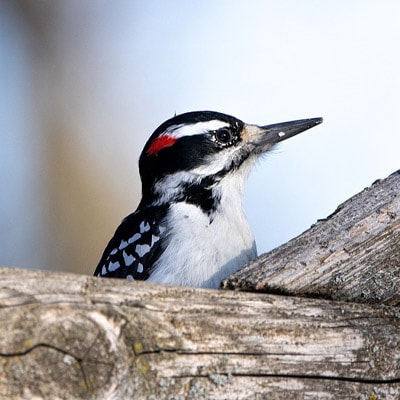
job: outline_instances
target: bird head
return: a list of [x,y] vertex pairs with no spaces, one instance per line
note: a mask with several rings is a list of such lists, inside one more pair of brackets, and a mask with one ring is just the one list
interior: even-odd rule
[[323,118],[313,118],[261,126],[248,124],[232,116],[212,111],[198,111],[185,113],[174,117],[161,124],[149,138],[142,152],[139,162],[139,169],[142,181],[143,202],[150,198],[157,198],[161,202],[167,202],[173,200],[175,196],[181,197],[185,190],[193,191],[193,187],[210,188],[222,182],[226,177],[239,172],[243,180],[254,161],[261,155],[269,151],[278,143],[296,135],[321,123]]

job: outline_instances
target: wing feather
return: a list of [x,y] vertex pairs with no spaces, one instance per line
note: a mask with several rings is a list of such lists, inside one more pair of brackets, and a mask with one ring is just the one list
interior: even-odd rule
[[150,275],[155,262],[156,262],[164,250],[165,240],[167,233],[162,223],[168,207],[148,207],[143,209],[140,209],[126,217],[121,223],[106,248],[94,273],[95,276],[127,279],[134,280],[147,280]]

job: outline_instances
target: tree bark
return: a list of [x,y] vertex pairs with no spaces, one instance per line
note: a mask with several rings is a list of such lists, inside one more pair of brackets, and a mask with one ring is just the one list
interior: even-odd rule
[[296,399],[307,398],[330,399],[400,399],[400,310],[396,307],[378,306],[252,293],[181,288],[67,274],[1,268],[0,273],[0,398],[121,399],[167,399]]
[[222,288],[247,290],[350,301],[394,305],[400,305],[400,170],[385,179],[376,181],[373,185],[340,205],[335,212],[324,220],[320,220],[307,231],[283,245],[263,255],[224,281]]

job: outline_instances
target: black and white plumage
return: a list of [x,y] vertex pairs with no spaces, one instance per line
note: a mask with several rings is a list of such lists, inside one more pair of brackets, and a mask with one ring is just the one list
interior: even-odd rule
[[268,151],[277,143],[321,123],[322,117],[263,126],[246,124],[230,115],[209,111],[183,113],[167,120],[151,135],[140,156],[139,169],[142,182],[142,199],[136,211],[124,219],[107,246],[95,272],[95,276],[145,280],[167,284],[199,287],[218,288],[223,279],[257,256],[256,245],[242,207],[242,199],[244,182],[256,159],[262,154]]

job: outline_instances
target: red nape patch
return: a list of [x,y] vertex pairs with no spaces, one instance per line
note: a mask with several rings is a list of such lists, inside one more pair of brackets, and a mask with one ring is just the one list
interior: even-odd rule
[[149,155],[157,155],[159,151],[163,149],[164,148],[172,146],[178,139],[175,137],[167,135],[161,135],[153,140],[146,152],[148,156]]

